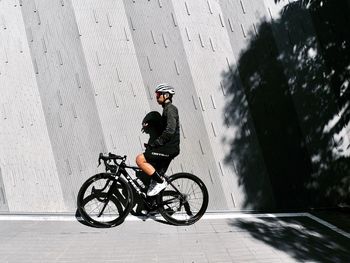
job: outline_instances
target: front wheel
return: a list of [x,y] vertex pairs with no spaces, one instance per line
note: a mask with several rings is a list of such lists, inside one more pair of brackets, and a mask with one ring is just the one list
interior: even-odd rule
[[89,178],[82,186],[78,194],[77,205],[78,210],[83,219],[89,224],[96,227],[112,227],[121,224],[132,208],[133,198],[131,188],[123,178],[116,178],[110,174],[106,173],[100,173]]
[[169,177],[167,187],[158,195],[157,200],[160,214],[170,223],[176,225],[191,225],[201,218],[207,209],[209,197],[207,189],[204,183],[199,178],[192,174],[186,173],[179,173]]

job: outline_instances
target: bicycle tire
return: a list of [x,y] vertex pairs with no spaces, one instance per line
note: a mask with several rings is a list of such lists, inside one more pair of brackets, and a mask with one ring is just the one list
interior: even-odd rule
[[[89,178],[81,187],[78,194],[77,205],[78,210],[82,218],[90,225],[96,227],[112,227],[121,224],[129,213],[132,208],[133,202],[133,194],[130,186],[122,177],[116,178],[108,173],[100,173]],[[95,205],[92,209],[88,206],[92,206]],[[114,185],[114,189],[110,189]],[[102,188],[106,185],[105,189]],[[101,213],[102,208],[103,212]]]
[[[198,221],[204,214],[208,206],[209,198],[208,192],[206,187],[202,180],[201,180],[195,175],[187,173],[179,173],[171,176],[168,180],[168,185],[157,197],[157,202],[159,206],[159,211],[165,220],[174,225],[191,225]],[[182,200],[177,190],[186,198]]]

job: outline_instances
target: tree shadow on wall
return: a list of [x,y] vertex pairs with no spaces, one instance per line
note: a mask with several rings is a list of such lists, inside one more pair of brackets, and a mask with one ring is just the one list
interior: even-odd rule
[[234,166],[238,174],[240,183],[246,193],[245,207],[256,209],[295,209],[315,207],[331,207],[350,204],[350,159],[349,138],[346,134],[346,127],[349,123],[350,117],[349,83],[350,77],[350,22],[348,0],[323,1],[323,5],[310,5],[310,1],[298,1],[288,5],[282,10],[279,19],[261,22],[256,33],[250,34],[251,38],[247,49],[241,53],[236,66],[223,75],[226,94],[225,119],[226,125],[239,128],[234,138],[224,138],[224,142],[230,142],[231,150],[226,157],[226,163]]
[[[234,228],[238,228],[239,231],[246,230],[254,239],[266,244],[273,248],[273,254],[278,250],[287,255],[295,259],[299,262],[349,262],[350,258],[349,249],[350,251],[349,239],[326,227],[306,217],[296,217],[292,218],[277,218],[279,219],[265,218],[257,219],[253,221],[241,219],[235,220],[231,220],[227,223]],[[250,248],[252,251],[257,247],[256,255],[258,256],[262,249],[257,245],[257,242],[253,242]],[[264,257],[268,261],[267,256],[266,250]],[[250,246],[248,238],[247,246]]]

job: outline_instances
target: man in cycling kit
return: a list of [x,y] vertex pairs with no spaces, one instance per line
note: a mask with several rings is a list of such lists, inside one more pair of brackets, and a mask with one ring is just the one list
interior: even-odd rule
[[152,180],[147,193],[148,196],[155,196],[168,185],[166,183],[161,177],[154,167],[156,163],[158,167],[164,167],[166,170],[172,160],[180,153],[180,140],[179,117],[177,108],[172,103],[172,98],[175,93],[174,88],[165,83],[157,86],[155,91],[158,104],[160,104],[163,108],[162,119],[161,117],[162,132],[159,137],[149,144],[145,144],[146,149],[143,154],[139,154],[136,158],[136,163],[141,170],[152,178]]

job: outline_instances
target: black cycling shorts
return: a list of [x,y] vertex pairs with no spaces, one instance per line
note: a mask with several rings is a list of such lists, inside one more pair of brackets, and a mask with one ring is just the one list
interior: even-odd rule
[[175,151],[172,149],[167,148],[163,147],[159,147],[155,148],[147,148],[145,152],[144,151],[144,156],[147,162],[153,165],[157,171],[160,169],[167,169],[172,159],[174,159],[179,153],[179,151]]

